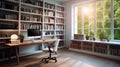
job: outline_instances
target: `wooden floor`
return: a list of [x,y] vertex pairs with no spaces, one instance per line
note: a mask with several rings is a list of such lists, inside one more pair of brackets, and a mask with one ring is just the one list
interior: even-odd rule
[[33,55],[20,58],[20,64],[18,65],[16,65],[15,59],[9,60],[10,61],[0,62],[0,67],[120,67],[120,61],[109,59],[95,56],[81,53],[67,50],[68,49],[60,49],[58,53],[57,58],[58,62],[56,63],[53,62],[55,61],[49,61],[51,62],[46,64],[41,62],[41,58],[45,56],[45,54],[37,54]]

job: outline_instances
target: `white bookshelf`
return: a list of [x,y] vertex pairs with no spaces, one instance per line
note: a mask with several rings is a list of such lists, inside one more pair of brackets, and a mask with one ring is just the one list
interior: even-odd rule
[[[25,32],[24,33],[26,32],[27,35],[27,29],[28,29],[31,27],[29,26],[33,24],[32,28],[33,27],[35,29],[40,29],[41,32],[42,30],[42,38],[47,37],[52,37],[50,38],[56,37],[60,38],[63,43],[63,45],[59,47],[64,47],[65,37],[65,28],[64,30],[65,26],[64,28],[65,25],[64,22],[65,24],[64,19],[64,7],[60,5],[53,3],[46,2],[45,0],[36,0],[31,2],[33,3],[26,3],[27,0],[6,0],[8,1],[4,1],[4,2],[0,8],[0,11],[4,11],[8,13],[9,16],[9,13],[13,15],[13,16],[16,15],[17,17],[17,19],[13,19],[1,18],[0,19],[1,22],[10,23],[12,22],[13,23],[17,24],[17,28],[15,29],[0,29],[0,31],[14,31],[12,32],[16,31],[18,32],[17,34]],[[5,6],[4,4],[5,2],[9,2],[9,5],[11,5],[15,8],[8,7],[6,9],[4,6]],[[43,33],[49,33],[47,32],[52,32],[52,34],[43,35]],[[58,29],[55,27],[60,26],[64,27],[61,29]],[[60,34],[56,34],[57,32],[61,31],[60,32],[62,31],[64,33]],[[60,13],[63,17],[60,16],[60,17],[56,14],[59,14]],[[57,19],[60,19],[58,23]],[[48,22],[45,21],[46,18]],[[9,8],[10,8],[11,9],[7,9]],[[47,29],[46,27],[47,25]]]
[[120,44],[117,42],[113,42],[99,41],[85,40],[73,39],[75,40],[71,40],[71,44],[69,49],[75,51],[81,52],[94,55],[100,56],[108,58],[120,60]]

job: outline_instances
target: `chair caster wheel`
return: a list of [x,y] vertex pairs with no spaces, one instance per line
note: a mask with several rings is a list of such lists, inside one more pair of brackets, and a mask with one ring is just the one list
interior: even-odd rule
[[57,62],[57,60],[54,61]]

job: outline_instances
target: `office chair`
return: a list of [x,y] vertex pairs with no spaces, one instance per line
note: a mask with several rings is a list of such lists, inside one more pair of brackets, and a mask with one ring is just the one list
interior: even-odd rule
[[40,61],[47,63],[50,61],[48,60],[55,60],[56,63],[57,61],[56,57],[52,57],[52,53],[57,54],[58,47],[60,39],[56,39],[56,41],[51,45],[47,45],[47,47],[42,50],[45,52],[49,52],[49,57],[45,58],[44,58]]

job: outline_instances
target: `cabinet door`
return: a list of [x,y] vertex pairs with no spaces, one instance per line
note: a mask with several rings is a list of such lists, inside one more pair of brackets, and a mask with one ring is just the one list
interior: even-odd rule
[[92,43],[90,42],[83,42],[83,50],[92,51]]
[[107,54],[107,44],[99,43],[95,43],[94,49],[96,49],[93,51],[100,53]]
[[73,48],[78,49],[79,47],[79,42],[75,41],[72,41],[70,47]]

